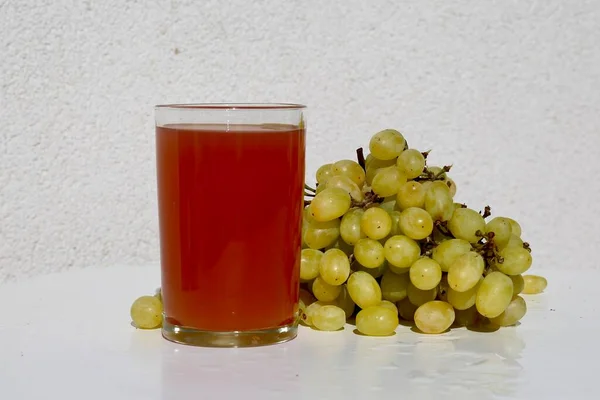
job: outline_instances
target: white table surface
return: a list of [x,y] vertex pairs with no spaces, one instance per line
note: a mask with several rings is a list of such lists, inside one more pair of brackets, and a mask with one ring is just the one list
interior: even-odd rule
[[599,297],[596,288],[600,280],[600,272],[542,271],[550,280],[546,294],[526,297],[529,310],[521,325],[489,333],[455,329],[441,336],[422,335],[400,325],[395,336],[383,338],[357,336],[350,325],[340,332],[319,332],[301,326],[298,338],[285,344],[256,348],[234,349],[210,349],[177,345],[162,339],[159,330],[137,330],[130,325],[129,306],[138,295],[149,294],[160,284],[158,267],[116,267],[79,270],[33,278],[24,282],[0,284],[0,399],[247,399],[481,399],[599,399],[600,395],[597,361],[600,357]]

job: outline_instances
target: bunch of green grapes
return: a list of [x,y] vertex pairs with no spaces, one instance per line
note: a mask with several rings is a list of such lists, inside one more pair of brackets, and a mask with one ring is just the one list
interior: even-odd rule
[[542,276],[524,275],[532,265],[531,248],[521,238],[521,227],[515,220],[505,217],[489,218],[491,209],[479,212],[455,201],[456,185],[448,175],[450,167],[427,166],[428,153],[409,148],[403,134],[390,128],[375,134],[370,140],[368,156],[364,160],[361,148],[357,152],[359,161],[343,160],[321,166],[316,173],[317,189],[307,186],[302,235],[303,243],[300,272],[302,287],[300,302],[301,319],[307,325],[326,331],[342,329],[349,319],[354,318],[357,330],[366,335],[390,335],[396,330],[400,318],[411,321],[424,333],[442,333],[452,326],[468,326],[482,324],[508,326],[516,324],[526,314],[526,304],[522,295],[542,292],[548,283]]

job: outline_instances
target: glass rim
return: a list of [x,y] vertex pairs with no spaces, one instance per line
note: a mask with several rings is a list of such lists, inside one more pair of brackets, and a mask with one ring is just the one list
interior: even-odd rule
[[203,110],[298,110],[307,108],[307,105],[292,103],[175,103],[171,104],[161,104],[155,105],[155,109],[180,109]]

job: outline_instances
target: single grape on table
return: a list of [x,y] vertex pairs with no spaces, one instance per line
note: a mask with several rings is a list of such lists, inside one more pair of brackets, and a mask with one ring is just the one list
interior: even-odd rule
[[130,311],[130,315],[133,323],[137,328],[144,329],[154,329],[160,327],[162,323],[162,312],[163,310],[161,298],[157,295],[151,296],[147,294],[136,299],[131,306]]
[[[533,263],[531,246],[524,240],[522,227],[515,219],[505,216],[492,216],[490,207],[469,207],[457,198],[457,186],[450,176],[451,166],[429,165],[429,152],[411,148],[402,133],[393,129],[384,129],[374,134],[368,142],[368,155],[358,148],[356,159],[334,160],[317,168],[314,187],[306,184],[299,272],[301,284],[298,312],[301,323],[317,330],[342,331],[348,321],[354,322],[358,333],[369,336],[387,336],[407,327],[399,326],[399,319],[413,323],[422,334],[441,334],[455,328],[488,325],[502,328],[516,325],[526,317],[528,295],[543,293],[547,287],[547,280],[539,275],[528,275]],[[131,318],[137,327],[148,329],[161,327],[162,297],[158,296],[140,296],[131,307]]]

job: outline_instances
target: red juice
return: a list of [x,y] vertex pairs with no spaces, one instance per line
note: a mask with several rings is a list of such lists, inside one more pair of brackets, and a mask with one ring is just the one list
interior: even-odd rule
[[156,127],[157,168],[163,299],[167,323],[207,331],[256,330],[284,326],[294,322],[298,296],[304,174],[305,130],[289,125],[270,124],[262,125],[227,125],[175,124]]

